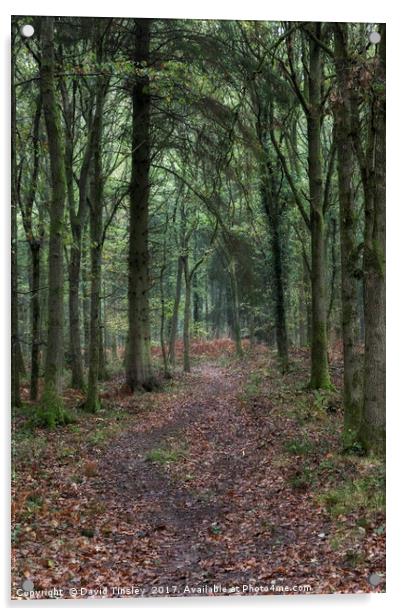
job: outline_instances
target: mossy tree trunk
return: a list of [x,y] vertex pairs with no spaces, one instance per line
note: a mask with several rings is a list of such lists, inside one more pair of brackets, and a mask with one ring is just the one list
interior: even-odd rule
[[374,78],[375,94],[372,104],[371,131],[371,148],[368,149],[366,183],[364,252],[363,259],[364,281],[365,352],[364,361],[364,391],[362,420],[359,433],[359,437],[365,449],[381,453],[385,452],[385,395],[386,377],[385,373],[386,361],[385,336],[385,238],[386,204],[385,178],[386,170],[386,145],[385,140],[386,132],[385,91],[386,37],[385,24],[381,24],[380,30],[381,38],[378,53],[378,63]]
[[335,135],[336,139],[339,195],[339,207],[341,246],[341,283],[344,374],[343,400],[344,408],[344,446],[349,447],[355,442],[361,419],[362,401],[362,369],[361,360],[358,352],[359,332],[358,301],[358,281],[356,275],[358,268],[358,231],[357,227],[358,217],[357,205],[354,199],[352,182],[354,162],[353,152],[351,104],[350,95],[352,67],[348,55],[348,24],[336,24],[334,28],[335,46],[335,61],[339,94],[334,105]]
[[[136,77],[132,91],[132,137],[131,176],[129,192],[130,202],[128,292],[128,318],[129,324],[126,357],[126,383],[131,390],[144,387],[149,388],[152,384],[150,343],[149,291],[150,290],[148,236],[150,165],[150,110],[151,104],[149,76],[144,72]],[[135,19],[135,37],[134,66],[144,68],[150,64],[150,19]]]
[[[89,206],[91,278],[89,340],[89,362],[87,396],[85,403],[85,408],[88,412],[95,413],[100,407],[98,382],[99,378],[100,356],[100,311],[102,243],[103,229],[103,199],[104,181],[102,163],[103,147],[103,122],[104,106],[108,82],[107,78],[100,76],[98,80],[95,103],[95,109],[92,132],[91,147],[93,159],[91,173]],[[100,64],[102,60],[102,37],[98,32],[97,49],[97,59]]]
[[51,425],[64,421],[65,416],[61,395],[61,384],[63,360],[63,294],[64,290],[63,275],[63,246],[64,212],[66,197],[66,182],[64,164],[64,155],[58,105],[56,94],[54,71],[54,19],[50,17],[44,17],[41,23],[41,53],[40,82],[44,114],[47,133],[51,176],[51,201],[49,209],[48,289],[47,346],[44,382],[44,390],[41,401],[41,414],[45,422]]

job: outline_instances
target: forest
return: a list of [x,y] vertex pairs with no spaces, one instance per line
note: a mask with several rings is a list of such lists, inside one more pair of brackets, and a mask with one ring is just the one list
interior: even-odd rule
[[[12,598],[43,598],[54,585],[65,598],[86,598],[92,594],[129,597],[118,589],[136,584],[139,595],[258,594],[384,592],[385,584],[385,98],[386,24],[14,16],[11,25],[11,384],[12,444]],[[86,591],[74,596],[71,587]]]

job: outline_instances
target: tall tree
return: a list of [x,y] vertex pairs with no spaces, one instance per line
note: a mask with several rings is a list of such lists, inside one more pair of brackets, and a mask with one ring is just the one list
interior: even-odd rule
[[285,34],[287,50],[287,64],[280,59],[280,65],[296,95],[305,116],[307,127],[307,152],[309,197],[309,213],[306,212],[300,190],[294,181],[287,160],[281,151],[273,133],[271,132],[272,139],[297,205],[310,232],[311,242],[311,264],[310,268],[311,288],[311,360],[310,385],[312,389],[330,388],[330,380],[328,363],[326,266],[325,233],[325,213],[328,203],[328,189],[333,157],[328,160],[327,181],[324,182],[322,130],[324,114],[323,63],[321,41],[322,25],[319,21],[315,23],[301,24],[301,43],[302,69],[295,57],[295,40],[292,28]]
[[18,237],[17,214],[18,201],[17,178],[17,161],[16,138],[16,102],[15,79],[15,40],[17,28],[13,26],[12,33],[11,76],[11,403],[12,407],[18,407],[21,403],[20,392],[19,369],[18,353],[19,341],[18,300]]
[[315,38],[320,38],[322,25],[318,22],[307,26],[313,36],[309,36],[308,93],[308,100],[305,107],[307,122],[308,148],[308,165],[310,204],[311,245],[312,318],[311,363],[311,379],[310,384],[313,389],[330,387],[330,380],[328,368],[327,341],[327,303],[326,280],[325,236],[324,201],[321,134],[322,114],[322,57],[321,47]]
[[128,387],[132,390],[143,387],[148,388],[152,386],[150,347],[149,298],[150,279],[149,274],[148,226],[149,216],[150,166],[150,110],[151,106],[150,81],[148,73],[150,57],[151,19],[135,19],[135,45],[133,61],[137,72],[132,90],[132,126],[130,198],[129,249],[128,278],[128,320],[129,324],[126,357],[126,379]]
[[33,209],[37,194],[40,166],[39,134],[42,109],[41,94],[37,99],[32,131],[32,141],[30,145],[33,154],[32,169],[29,179],[26,198],[23,197],[20,190],[19,200],[25,236],[30,249],[31,259],[31,278],[30,282],[31,306],[31,362],[30,399],[34,401],[38,396],[38,386],[40,363],[40,314],[41,255],[44,236],[44,228],[42,206],[39,212],[39,222],[35,230],[33,220]]
[[349,54],[348,24],[338,24],[334,25],[334,38],[335,42],[334,53],[338,91],[333,102],[337,156],[339,199],[339,211],[341,242],[341,266],[342,312],[344,371],[343,399],[344,403],[344,442],[347,447],[354,443],[360,425],[362,400],[362,367],[358,349],[359,335],[358,302],[358,287],[359,253],[357,228],[358,218],[357,204],[355,201],[352,181],[354,169],[352,130],[351,88],[353,88],[352,67]]
[[[380,30],[381,39],[377,53],[373,59],[372,95],[367,150],[364,158],[359,145],[359,136],[355,134],[365,190],[365,222],[363,263],[364,281],[365,352],[364,359],[364,389],[363,412],[359,435],[361,441],[365,449],[384,452],[385,448],[385,387],[386,383],[385,320],[385,244],[386,200],[385,180],[386,172],[386,149],[385,145],[386,129],[385,80],[386,48],[386,25],[381,23]],[[359,128],[358,122],[355,129]]]
[[44,115],[47,133],[51,176],[51,200],[49,214],[48,289],[48,312],[47,319],[48,325],[46,359],[44,382],[44,389],[41,401],[41,412],[44,420],[51,425],[65,421],[66,415],[60,394],[63,362],[63,294],[64,289],[63,250],[64,211],[66,198],[66,183],[64,163],[64,154],[58,104],[56,96],[54,51],[54,18],[45,16],[41,21],[41,50],[40,81]]
[[[70,251],[68,267],[69,293],[69,349],[71,369],[71,387],[78,389],[83,389],[84,383],[83,363],[81,349],[80,317],[79,302],[79,288],[81,264],[82,237],[84,227],[88,214],[87,200],[88,196],[88,182],[92,149],[92,114],[93,95],[91,91],[88,98],[88,109],[81,110],[87,122],[87,135],[78,178],[78,205],[76,205],[74,186],[75,181],[74,152],[75,115],[77,88],[76,82],[73,83],[73,101],[70,101],[68,89],[63,78],[61,82],[61,88],[65,125],[65,160],[67,191],[67,203],[72,241]],[[81,101],[85,98],[81,95]]]
[[[100,313],[101,307],[100,301],[101,289],[101,264],[104,226],[103,221],[103,194],[104,188],[103,165],[103,120],[105,99],[109,81],[101,73],[97,79],[97,84],[95,102],[95,108],[90,146],[92,154],[92,161],[90,195],[90,247],[91,269],[90,314],[88,386],[85,408],[88,412],[96,412],[99,408],[99,400],[98,385],[100,361],[101,327]],[[103,59],[104,36],[99,23],[96,23],[96,58],[99,67]]]

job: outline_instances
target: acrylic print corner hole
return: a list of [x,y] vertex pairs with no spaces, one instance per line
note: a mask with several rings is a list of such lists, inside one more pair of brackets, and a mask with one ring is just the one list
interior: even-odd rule
[[25,24],[21,27],[20,32],[23,38],[31,38],[34,34],[34,28],[32,25],[28,24]]

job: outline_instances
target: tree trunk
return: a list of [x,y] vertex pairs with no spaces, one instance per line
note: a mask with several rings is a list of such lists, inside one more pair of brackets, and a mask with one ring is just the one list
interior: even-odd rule
[[[275,317],[276,341],[280,368],[283,373],[287,372],[289,368],[288,345],[288,337],[285,300],[281,232],[282,212],[280,202],[280,189],[277,185],[277,175],[270,159],[270,153],[267,146],[267,138],[266,129],[261,123],[260,117],[258,117],[256,132],[264,154],[264,159],[260,166],[261,198],[262,206],[267,218],[273,262],[272,273],[273,282],[272,286]],[[273,122],[273,102],[269,101],[270,108],[265,107],[265,114],[266,122]]]
[[190,372],[190,331],[191,309],[191,278],[188,265],[188,254],[182,257],[183,261],[183,267],[185,283],[185,298],[184,311],[183,334],[183,366],[184,372]]
[[90,290],[89,292],[90,282],[88,273],[88,262],[87,233],[84,233],[82,248],[81,282],[82,294],[82,314],[84,338],[84,364],[87,369],[89,366],[89,355],[90,325]]
[[195,324],[201,322],[202,302],[202,298],[199,292],[198,286],[199,286],[197,273],[194,273],[193,280],[193,321]]
[[213,334],[214,338],[218,339],[221,337],[222,329],[222,316],[224,313],[223,285],[219,284],[215,284],[214,289],[213,316]]
[[60,397],[63,355],[63,235],[64,211],[66,196],[66,184],[62,138],[59,114],[56,96],[54,74],[54,45],[53,41],[54,21],[53,17],[46,17],[42,19],[41,40],[41,56],[40,79],[44,114],[48,139],[52,192],[49,213],[50,224],[49,229],[48,286],[48,327],[44,390],[41,402],[41,408],[44,421],[50,425],[64,421],[65,417],[62,401]]
[[236,353],[239,357],[243,357],[243,350],[241,342],[241,334],[240,317],[238,285],[237,281],[235,261],[232,258],[229,262],[228,269],[230,281],[231,294],[232,298],[232,308],[233,330],[233,335],[235,343]]
[[307,263],[306,258],[303,258],[303,281],[305,305],[305,314],[307,334],[307,345],[311,345],[312,333],[312,327],[311,304],[311,275],[309,267]]
[[[314,389],[326,389],[330,387],[327,352],[327,309],[326,284],[325,231],[323,204],[322,154],[321,149],[321,96],[322,76],[321,55],[320,46],[314,39],[310,38],[309,43],[309,79],[308,83],[309,105],[309,111],[307,115],[308,149],[308,167],[310,200],[311,250],[312,320],[311,363],[311,373],[310,386]],[[312,25],[316,38],[320,38],[321,24],[317,23]]]
[[[126,381],[131,390],[144,387],[149,389],[152,385],[150,343],[149,300],[149,289],[150,285],[149,272],[148,229],[150,150],[150,84],[148,75],[144,74],[136,77],[132,92],[132,145],[130,193],[129,254],[128,283],[128,342],[126,358]],[[135,46],[134,63],[143,67],[149,64],[150,44],[150,19],[135,19]]]
[[[105,308],[105,304],[104,300],[100,299],[99,312],[99,372],[98,376],[100,381],[107,380],[108,376],[107,371],[106,344],[106,329]],[[103,285],[102,295],[105,296],[105,290]],[[102,288],[102,282],[101,285]]]
[[335,52],[337,77],[341,100],[334,110],[335,120],[335,132],[338,162],[339,207],[340,222],[341,248],[342,329],[343,335],[344,377],[343,392],[344,414],[344,447],[350,447],[355,442],[361,419],[362,401],[362,367],[358,351],[359,329],[358,306],[358,281],[355,274],[358,269],[357,221],[358,217],[357,207],[354,200],[352,183],[353,171],[353,149],[349,84],[350,74],[350,63],[348,59],[348,24],[337,24],[334,31],[335,37]]
[[73,234],[73,244],[70,251],[69,276],[69,319],[70,341],[70,353],[72,376],[71,384],[72,388],[81,390],[84,386],[84,378],[81,351],[80,311],[79,308],[79,287],[81,259],[81,229],[76,228]]
[[205,277],[205,314],[204,316],[205,320],[205,324],[206,338],[209,339],[210,335],[210,323],[209,302],[209,275],[207,270],[207,273]]
[[166,215],[166,222],[164,232],[163,254],[163,258],[159,276],[160,298],[161,309],[160,318],[160,342],[162,355],[164,374],[165,378],[169,378],[170,374],[168,368],[168,356],[166,348],[165,333],[165,303],[164,280],[164,276],[166,269],[167,265],[166,260],[166,238],[168,222],[168,215]]
[[263,208],[266,214],[269,227],[271,249],[273,261],[272,275],[272,285],[275,314],[275,319],[276,341],[280,368],[283,373],[287,372],[289,368],[288,345],[288,339],[285,302],[282,251],[280,236],[280,219],[279,204],[275,201],[274,192],[267,184],[271,179],[271,175],[268,167],[262,177],[262,182],[261,195],[263,204]]
[[[304,272],[302,269],[301,275],[301,279],[298,286],[298,308],[299,330],[299,341],[300,347],[305,347],[307,344],[307,316],[305,308],[307,302],[305,297],[306,291],[304,281]],[[304,262],[303,267],[304,269]]]
[[386,194],[385,187],[386,157],[385,136],[386,132],[385,119],[385,67],[386,61],[385,24],[380,25],[381,41],[379,47],[379,62],[375,77],[378,94],[373,102],[373,109],[371,126],[373,131],[373,148],[372,167],[369,174],[370,184],[366,192],[365,207],[365,229],[363,262],[364,276],[365,353],[364,358],[364,396],[362,421],[358,435],[365,449],[381,453],[385,452],[385,386],[386,382],[385,369],[386,362],[385,343],[385,234]]
[[15,56],[14,41],[16,34],[13,30],[13,44],[11,54],[11,122],[12,120],[11,129],[11,404],[12,408],[21,406],[18,353],[19,337],[18,308],[18,255],[17,250],[18,244],[17,227],[17,213],[18,201],[17,178],[16,139],[16,105],[15,80]]
[[280,368],[283,373],[287,372],[289,368],[288,345],[288,340],[285,303],[282,259],[279,233],[279,229],[275,228],[272,232],[272,241],[271,241],[274,265],[275,306],[275,316],[276,338]]
[[33,401],[37,400],[38,394],[38,385],[40,362],[40,294],[40,253],[41,247],[40,242],[32,242],[30,246],[31,250],[32,262],[31,313],[32,324],[31,365],[30,399]]
[[177,334],[178,322],[179,311],[181,295],[182,276],[183,270],[183,257],[179,255],[177,263],[177,270],[176,287],[174,304],[172,317],[171,322],[170,336],[169,343],[169,351],[168,353],[169,361],[173,368],[175,367],[176,352],[175,350]]
[[99,210],[99,186],[96,180],[96,172],[94,168],[93,185],[91,189],[90,227],[91,253],[91,290],[90,295],[89,358],[88,383],[87,397],[85,405],[85,409],[90,412],[95,413],[100,408],[98,393],[100,332],[99,321],[100,295],[101,273],[101,244],[102,222],[102,209]]
[[[93,123],[92,148],[93,154],[93,164],[90,191],[90,235],[91,279],[90,321],[88,387],[85,408],[88,412],[96,413],[100,406],[98,387],[100,347],[100,308],[102,237],[103,231],[103,189],[104,183],[102,165],[103,114],[106,90],[104,78],[99,77],[96,96],[95,111]],[[98,41],[97,59],[101,61],[101,48],[102,42]]]

